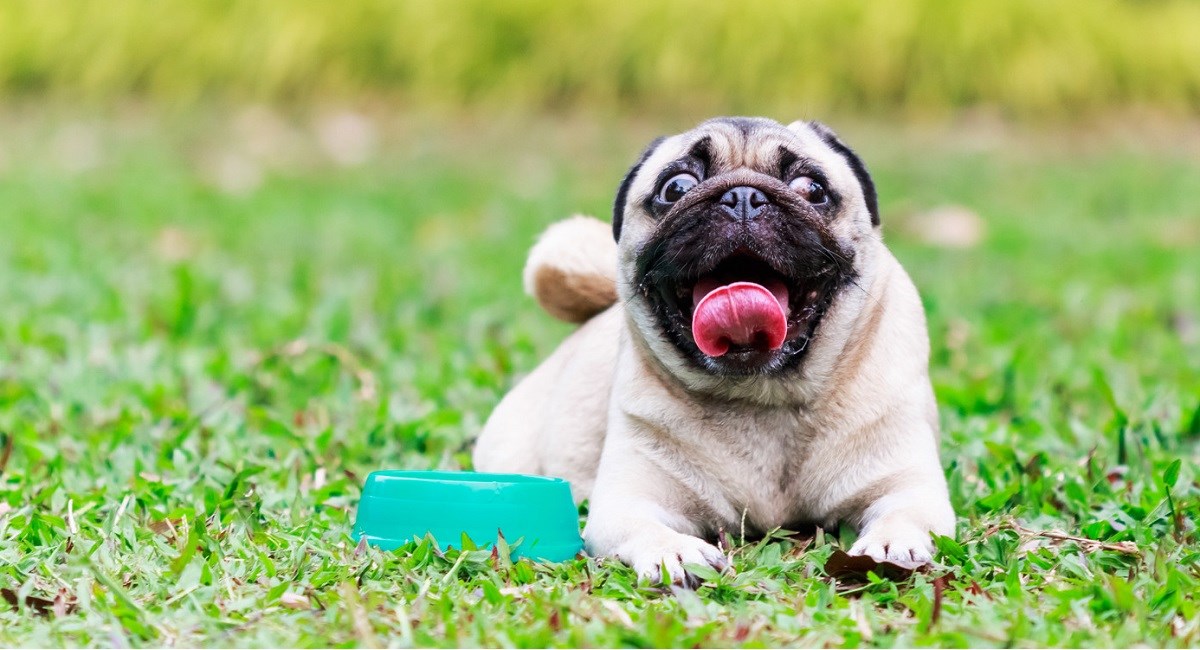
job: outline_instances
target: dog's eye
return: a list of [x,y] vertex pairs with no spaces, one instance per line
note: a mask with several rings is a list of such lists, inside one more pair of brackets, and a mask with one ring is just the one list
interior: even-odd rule
[[796,192],[809,203],[815,205],[823,204],[828,200],[828,196],[827,192],[821,183],[808,176],[800,176],[790,182],[789,187]]
[[681,173],[669,179],[662,187],[659,193],[659,199],[665,203],[674,203],[681,199],[686,193],[698,184],[698,179],[691,174],[685,173]]

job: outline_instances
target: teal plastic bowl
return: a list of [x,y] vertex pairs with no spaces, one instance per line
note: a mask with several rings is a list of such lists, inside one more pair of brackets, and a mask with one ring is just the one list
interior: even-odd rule
[[385,550],[390,550],[431,533],[441,548],[460,547],[464,532],[478,547],[491,547],[497,540],[499,530],[510,547],[520,541],[512,550],[512,556],[551,561],[562,561],[574,557],[582,548],[577,512],[567,481],[556,478],[516,474],[493,474],[468,472],[387,470],[373,472],[367,478],[359,505],[352,535],[356,542],[362,539]]

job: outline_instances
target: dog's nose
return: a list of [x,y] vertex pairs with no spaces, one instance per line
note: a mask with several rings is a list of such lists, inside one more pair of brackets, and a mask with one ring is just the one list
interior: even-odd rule
[[738,220],[751,220],[758,216],[765,206],[769,205],[770,201],[764,192],[756,188],[748,186],[741,186],[730,189],[722,196],[718,202],[726,211],[729,215]]

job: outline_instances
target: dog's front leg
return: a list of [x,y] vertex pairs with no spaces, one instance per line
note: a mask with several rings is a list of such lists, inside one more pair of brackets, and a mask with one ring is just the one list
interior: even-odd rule
[[914,468],[897,476],[888,490],[873,500],[853,518],[860,536],[850,549],[850,555],[867,555],[878,561],[898,561],[908,563],[927,563],[932,560],[934,549],[931,533],[948,536],[954,535],[955,516],[949,500],[945,480],[934,460],[933,467]]
[[719,549],[701,539],[703,528],[685,513],[695,510],[699,497],[659,466],[640,449],[631,433],[619,426],[609,430],[590,503],[588,519],[583,534],[588,551],[594,556],[616,557],[632,567],[638,574],[655,582],[671,582],[693,587],[699,582],[686,570],[685,565],[708,565],[718,570],[726,569],[727,559]]

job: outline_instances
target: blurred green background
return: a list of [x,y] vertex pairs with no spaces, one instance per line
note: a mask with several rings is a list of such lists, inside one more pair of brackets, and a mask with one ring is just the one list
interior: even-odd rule
[[604,0],[419,1],[361,0],[354,2],[111,1],[52,2],[11,0],[0,4],[0,90],[8,97],[51,96],[96,104],[134,96],[177,105],[212,100],[289,102],[385,100],[393,107],[422,104],[550,109],[577,107],[644,111],[821,113],[846,110],[879,115],[939,115],[958,109],[984,106],[1022,118],[1067,117],[1125,107],[1194,115],[1200,101],[1200,4],[1186,0],[1096,0],[1075,2],[906,0],[872,3],[828,0],[737,3],[708,0],[674,0],[615,4]]

